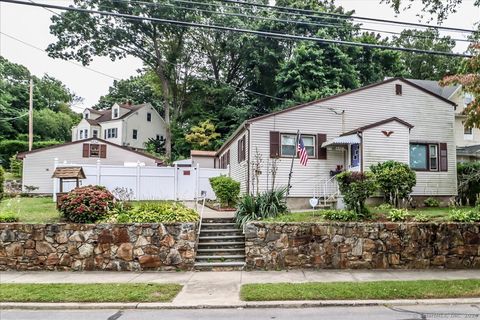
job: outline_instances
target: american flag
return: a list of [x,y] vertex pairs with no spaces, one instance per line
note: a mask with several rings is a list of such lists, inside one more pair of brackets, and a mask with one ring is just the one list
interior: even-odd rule
[[308,154],[306,149],[302,138],[300,137],[298,145],[298,150],[299,154],[300,162],[301,165],[306,166],[308,161]]

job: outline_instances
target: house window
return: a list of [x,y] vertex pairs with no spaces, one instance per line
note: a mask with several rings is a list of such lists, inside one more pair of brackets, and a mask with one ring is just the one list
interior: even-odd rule
[[[281,156],[291,156],[296,155],[297,151],[296,140],[296,134],[281,134]],[[302,139],[308,155],[310,157],[315,157],[315,137],[311,135],[301,135]]]
[[99,144],[90,144],[90,149],[89,156],[92,157],[100,157],[100,148]]
[[147,121],[150,122],[151,122],[152,114],[151,113],[147,113]]
[[281,156],[292,156],[296,154],[296,148],[295,144],[296,140],[296,135],[290,134],[282,134],[281,137]]
[[240,163],[245,160],[246,160],[246,136],[243,136],[239,141],[238,139],[237,152],[238,163]]
[[89,114],[88,113],[84,113],[84,119],[88,119],[89,118]]
[[424,171],[439,171],[439,149],[438,144],[416,143],[412,143],[410,146],[410,167],[415,170]]
[[133,129],[132,138],[136,140],[137,139],[138,131],[135,129]]
[[467,135],[471,135],[473,134],[473,130],[472,127],[470,127],[464,126],[464,134]]
[[86,129],[85,128],[84,133],[85,139],[89,138],[88,137],[88,130]]
[[431,171],[438,171],[438,145],[434,144],[430,144],[432,145],[429,145],[429,167]]
[[119,114],[119,112],[118,108],[114,108],[113,111],[113,118],[118,118]]
[[110,128],[105,130],[105,137],[108,138],[117,138],[117,128]]
[[80,130],[79,135],[80,133],[80,139],[83,139],[83,130]]
[[402,95],[402,86],[401,84],[397,84],[395,85],[396,95]]
[[98,136],[98,130],[93,130],[93,138],[97,138]]

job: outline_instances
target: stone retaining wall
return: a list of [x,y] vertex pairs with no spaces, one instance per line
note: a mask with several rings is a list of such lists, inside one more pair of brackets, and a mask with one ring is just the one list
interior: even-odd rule
[[270,270],[303,268],[372,269],[392,269],[460,268],[480,269],[480,239],[479,232],[480,224],[444,223],[342,223],[338,222],[320,223],[271,223],[253,222],[246,225],[246,261],[248,269]]
[[13,223],[11,224],[0,224],[0,270],[108,270],[129,271],[152,270],[191,270],[194,264],[197,223],[156,224],[27,224]]

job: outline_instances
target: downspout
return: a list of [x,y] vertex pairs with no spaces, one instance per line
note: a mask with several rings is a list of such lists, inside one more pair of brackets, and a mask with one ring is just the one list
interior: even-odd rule
[[246,190],[247,194],[250,194],[250,156],[251,152],[250,147],[250,124],[246,123],[245,126],[244,126],[247,132],[248,141],[247,146],[248,153],[247,162],[247,181]]

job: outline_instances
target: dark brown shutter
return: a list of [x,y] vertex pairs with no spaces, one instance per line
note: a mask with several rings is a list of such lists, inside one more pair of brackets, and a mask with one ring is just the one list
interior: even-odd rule
[[89,156],[89,146],[91,145],[84,143],[83,146],[82,155],[84,158],[88,158]]
[[227,166],[231,165],[230,164],[230,150],[228,150],[226,155],[227,157],[226,161],[227,159]]
[[270,157],[273,158],[278,158],[280,155],[280,133],[276,131],[271,131],[270,134]]
[[321,147],[324,142],[326,142],[327,138],[327,136],[328,135],[319,133],[318,135],[317,133],[317,141],[318,157],[316,158],[326,160],[327,158],[327,148],[323,148]]
[[239,141],[238,139],[237,146],[237,161],[239,164],[242,160],[241,159],[241,154],[242,152],[241,147],[242,139],[240,139]]
[[448,171],[448,155],[447,144],[445,143],[440,143],[440,171]]
[[402,85],[400,84],[396,84],[395,87],[396,91],[396,95],[402,95]]
[[242,161],[246,160],[246,136],[244,136],[242,140]]
[[107,145],[102,144],[101,146],[100,144],[100,158],[106,158],[107,150]]

